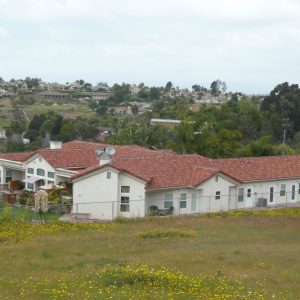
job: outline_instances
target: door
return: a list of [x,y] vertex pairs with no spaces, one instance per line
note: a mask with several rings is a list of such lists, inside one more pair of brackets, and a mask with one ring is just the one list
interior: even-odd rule
[[253,207],[253,200],[252,189],[251,187],[247,187],[246,190],[246,195],[245,193],[246,201],[246,207]]
[[274,194],[275,196],[274,190],[275,190],[274,186],[272,186],[269,188],[269,192],[268,205],[274,205],[275,203]]
[[229,210],[235,209],[237,208],[236,197],[237,199],[236,194],[236,187],[229,187],[228,205],[228,207]]
[[292,202],[296,201],[296,185],[294,184],[292,185],[291,196],[291,200]]
[[192,193],[191,209],[191,212],[194,213],[197,211],[197,195],[196,193]]

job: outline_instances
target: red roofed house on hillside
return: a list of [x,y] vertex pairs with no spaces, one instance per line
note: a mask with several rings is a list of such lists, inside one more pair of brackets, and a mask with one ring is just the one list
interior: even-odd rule
[[68,143],[52,142],[49,148],[26,153],[8,153],[0,154],[0,177],[4,193],[8,182],[21,181],[26,189],[36,191],[42,185],[50,183],[59,184],[65,182],[71,183],[73,191],[73,213],[85,214],[89,218],[96,219],[111,220],[117,217],[143,217],[148,214],[151,206],[155,206],[160,210],[169,210],[172,206],[174,215],[222,211],[249,207],[284,204],[295,204],[300,202],[300,156],[285,156],[252,158],[220,159],[212,160],[199,155],[180,155],[168,150],[152,150],[138,146],[113,146],[110,150],[108,145],[78,141],[73,141]]

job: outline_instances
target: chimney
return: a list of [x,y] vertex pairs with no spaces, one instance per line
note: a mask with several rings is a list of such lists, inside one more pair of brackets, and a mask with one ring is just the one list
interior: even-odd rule
[[62,147],[62,142],[60,141],[50,141],[50,149],[52,150],[57,149],[61,149]]
[[96,150],[96,156],[98,157],[100,166],[104,166],[103,165],[111,163],[111,156],[107,153],[103,151],[99,150]]

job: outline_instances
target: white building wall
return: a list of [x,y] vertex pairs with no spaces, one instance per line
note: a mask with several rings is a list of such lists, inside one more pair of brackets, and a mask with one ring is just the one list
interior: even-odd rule
[[[202,184],[198,188],[168,189],[169,190],[151,191],[147,192],[146,200],[147,210],[149,214],[149,207],[154,205],[160,209],[164,209],[164,202],[166,193],[172,193],[173,197],[174,215],[190,214],[195,213],[203,213],[221,211],[227,211],[229,207],[229,191],[230,187],[235,187],[234,183],[231,182],[221,175],[218,175],[218,180],[216,183],[216,178],[215,176],[209,179]],[[181,193],[187,193],[187,203],[186,208],[180,208]],[[197,198],[196,199],[196,208],[194,211],[192,205],[193,197]],[[216,199],[216,192],[220,192],[220,199]],[[235,202],[235,198],[233,196],[231,200]]]
[[[160,209],[165,209],[164,204],[166,194],[173,194],[173,206],[174,208],[173,215],[179,215],[195,213],[199,212],[200,192],[198,189],[187,188],[177,189],[170,189],[155,191],[151,191],[147,192],[146,197],[146,213],[150,213],[149,207],[156,206]],[[187,193],[186,202],[186,208],[180,208],[180,204],[181,194]],[[196,194],[196,210],[192,212],[192,193]]]
[[[102,172],[82,179],[73,183],[73,213],[89,214],[89,217],[93,219],[110,220],[114,219],[118,213],[117,208],[116,201],[118,201],[118,172],[111,170],[106,170]],[[107,178],[107,171],[111,172],[111,178]]]
[[[205,181],[205,182],[199,186],[202,190],[202,196],[200,200],[200,212],[210,212],[227,211],[230,205],[229,201],[230,199],[229,195],[230,187],[234,187],[236,185],[221,175],[217,175]],[[218,192],[220,192],[220,199],[216,198]]]
[[[119,183],[118,192],[119,196],[118,200],[121,201],[121,196],[129,197],[129,212],[120,212],[121,203],[118,201],[118,212],[119,212],[118,216],[128,218],[132,218],[130,217],[136,218],[145,216],[145,183],[127,174],[119,173]],[[130,186],[130,193],[121,193],[121,186]]]
[[[111,220],[117,217],[131,218],[144,217],[145,215],[145,183],[129,175],[120,173],[113,170],[107,169],[100,173],[82,179],[73,183],[73,213],[89,214],[89,217],[93,219]],[[123,212],[121,210],[121,196],[129,197],[129,211]],[[121,186],[130,186],[130,193],[121,193]],[[107,179],[107,172],[111,172],[111,178]]]
[[24,172],[22,171],[16,170],[12,170],[12,180],[15,181],[22,181],[24,178]]
[[[41,157],[36,157],[36,158],[29,162],[25,165],[25,178],[32,177],[36,177],[41,179],[44,180],[44,183],[47,184],[50,182],[58,183],[56,181],[55,169],[43,158]],[[37,169],[42,169],[45,171],[45,175],[43,176],[37,174]],[[53,172],[54,174],[54,178],[52,178],[48,177],[48,172]],[[34,169],[34,173],[32,174],[27,172],[29,168],[33,168]],[[35,191],[37,189],[37,185],[35,183],[34,188]]]
[[[244,188],[245,194],[244,199],[246,200],[242,203],[238,203],[238,208],[252,207],[256,206],[256,204],[259,198],[263,198],[267,199],[267,204],[271,206],[272,205],[279,205],[286,204],[295,203],[300,201],[300,196],[299,192],[300,184],[300,179],[291,179],[289,180],[268,181],[264,182],[255,182],[238,186]],[[252,188],[252,194],[251,199],[249,204],[247,206],[247,189]],[[285,195],[281,196],[280,194],[281,184],[286,184],[286,191]],[[270,201],[270,187],[274,187],[274,198],[273,202]],[[295,192],[293,196],[294,200],[292,198],[292,186],[295,185]]]

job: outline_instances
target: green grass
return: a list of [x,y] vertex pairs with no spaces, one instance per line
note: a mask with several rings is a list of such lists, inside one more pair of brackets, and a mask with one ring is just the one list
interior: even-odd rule
[[0,220],[4,218],[8,220],[23,221],[32,222],[30,221],[36,220],[40,221],[42,220],[49,221],[54,222],[52,221],[57,221],[61,214],[47,213],[43,213],[41,216],[40,214],[35,212],[30,208],[26,208],[18,207],[13,205],[9,205],[4,202],[0,200]]
[[[283,299],[300,299],[300,233],[300,209],[281,210],[253,213],[218,214],[206,216],[172,217],[153,217],[142,220],[134,220],[130,222],[119,222],[102,230],[92,226],[79,231],[72,225],[60,228],[58,224],[41,230],[33,229],[30,239],[8,240],[0,244],[0,256],[5,259],[0,259],[0,294],[12,299],[19,299],[22,292],[25,299],[59,299],[56,293],[61,294],[63,300],[71,297],[75,299],[101,299],[113,295],[117,299],[129,298],[142,299],[152,298],[163,299],[191,299],[198,298],[209,299],[257,299],[259,294],[263,295],[261,299]],[[179,287],[175,295],[168,289],[174,285]],[[240,297],[233,294],[237,290],[241,291]],[[6,229],[0,223],[0,231]],[[192,285],[196,289],[192,293]],[[221,289],[225,294],[221,295]]]
[[192,237],[194,236],[190,233],[178,230],[173,229],[169,229],[167,230],[151,230],[144,232],[142,232],[136,235],[138,238],[147,239],[160,239],[179,238],[183,238]]
[[[62,103],[58,101],[50,101],[57,104],[47,105],[43,104],[42,100],[46,99],[37,99],[36,103],[32,105],[19,105],[19,108],[24,110],[29,118],[31,119],[34,115],[43,113],[47,113],[49,111],[54,111],[62,115],[67,118],[75,118],[78,116],[87,117],[87,118],[96,116],[95,112],[94,112],[88,107],[87,103],[82,102],[78,103]],[[10,124],[11,114],[13,107],[10,102],[8,98],[0,99],[0,112],[8,116],[8,119],[0,119],[0,127],[8,126]]]

